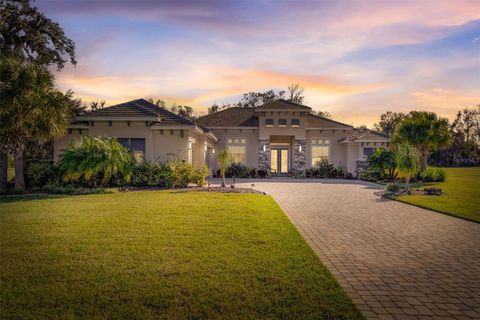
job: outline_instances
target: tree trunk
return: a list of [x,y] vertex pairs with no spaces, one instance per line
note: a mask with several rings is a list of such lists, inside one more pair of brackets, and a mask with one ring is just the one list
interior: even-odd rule
[[226,184],[225,173],[222,174],[222,180],[223,178],[221,186],[223,188],[227,187],[226,186]]
[[14,187],[17,189],[24,189],[25,187],[24,172],[24,154],[23,149],[15,154],[15,183]]
[[423,172],[427,167],[428,163],[428,151],[426,150],[421,150],[420,153],[420,172]]
[[7,178],[8,172],[8,158],[6,153],[0,152],[0,190],[5,190],[7,187],[8,180],[7,182],[8,176]]

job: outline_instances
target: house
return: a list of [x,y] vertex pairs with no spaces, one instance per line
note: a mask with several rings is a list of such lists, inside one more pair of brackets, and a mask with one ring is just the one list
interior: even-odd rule
[[349,125],[312,114],[310,107],[283,100],[279,100],[256,108],[234,107],[201,117],[195,122],[188,120],[155,105],[143,99],[139,99],[78,115],[72,122],[66,135],[54,141],[54,155],[56,160],[72,139],[76,139],[83,135],[98,136],[114,136],[125,146],[132,151],[137,160],[156,161],[165,162],[169,160],[183,161],[191,163],[197,168],[205,164],[214,169],[218,168],[215,153],[227,148],[232,154],[235,161],[260,170],[269,170],[274,175],[286,175],[295,170],[302,170],[316,165],[321,159],[338,166],[345,166],[350,173],[355,174],[358,161],[363,161],[377,148],[387,148],[389,144],[388,137],[367,129],[356,129]]

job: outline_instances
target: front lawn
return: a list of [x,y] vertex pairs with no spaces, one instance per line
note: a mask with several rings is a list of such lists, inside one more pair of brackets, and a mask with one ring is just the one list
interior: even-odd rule
[[412,195],[399,196],[395,198],[400,201],[443,212],[456,216],[480,222],[480,168],[445,168],[447,175],[446,182],[426,183],[419,186],[423,189],[426,186],[434,186],[441,189],[447,195],[439,196]]
[[269,196],[248,194],[197,193],[171,191],[152,191],[80,196],[27,196],[5,197],[0,201],[0,318],[40,318],[96,318],[228,319],[238,318],[260,319],[353,319],[362,318],[359,312],[273,200]]

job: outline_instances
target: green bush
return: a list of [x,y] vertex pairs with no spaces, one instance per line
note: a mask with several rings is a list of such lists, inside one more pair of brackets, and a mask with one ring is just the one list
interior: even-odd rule
[[193,181],[194,177],[195,171],[192,164],[188,163],[178,162],[171,162],[170,165],[173,171],[173,175],[174,179],[173,183],[173,187],[187,187],[189,183]]
[[194,183],[198,186],[203,186],[207,183],[206,179],[210,174],[211,173],[209,168],[207,167],[209,166],[204,165],[201,169],[197,170],[194,171],[192,179],[192,183]]
[[386,186],[386,191],[392,193],[396,193],[400,190],[400,186],[398,184],[392,183],[388,183]]
[[52,160],[29,160],[25,169],[25,178],[26,182],[29,187],[38,187],[55,182],[57,174],[57,169],[54,164]]
[[445,170],[441,168],[431,167],[427,167],[420,175],[424,182],[441,182],[445,181],[446,177],[446,172]]
[[375,167],[367,167],[366,169],[361,172],[359,176],[360,180],[362,180],[372,182],[378,182],[378,181],[383,179],[383,177],[384,177],[382,172],[379,168]]
[[318,165],[318,177],[321,178],[332,178],[334,175],[334,166],[327,161],[327,160],[324,159],[320,161]]
[[74,141],[68,146],[60,161],[59,166],[63,181],[77,183],[86,186],[94,187],[99,185],[104,186],[108,185],[112,179],[116,177],[120,179],[120,183],[126,183],[130,182],[134,160],[132,154],[113,138],[105,137],[95,137],[83,136],[80,140]]
[[225,175],[226,177],[231,178],[235,177],[238,178],[253,178],[257,176],[257,170],[254,168],[245,166],[240,163],[232,163],[227,169]]
[[59,186],[51,184],[48,184],[38,189],[38,191],[54,194],[78,195],[91,194],[99,194],[110,193],[104,188],[92,188],[78,187],[74,185],[70,184],[65,186]]
[[165,164],[157,163],[144,162],[136,165],[133,167],[132,174],[131,184],[135,186],[153,186],[172,187],[173,182],[174,178],[173,175],[173,171],[170,165]]
[[371,169],[370,173],[370,177],[372,180],[374,176],[373,173],[378,177],[377,181],[382,180],[394,180],[396,177],[396,169],[395,152],[380,148],[377,148],[373,154],[367,160],[368,164],[367,169]]

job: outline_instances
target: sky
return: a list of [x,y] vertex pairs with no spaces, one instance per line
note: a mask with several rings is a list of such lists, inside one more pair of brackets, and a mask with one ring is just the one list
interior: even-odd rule
[[56,74],[57,85],[64,90],[72,89],[83,102],[106,100],[106,106],[139,98],[159,98],[170,104],[190,105],[199,113],[204,113],[210,104],[236,103],[245,92],[286,89],[289,84],[299,84],[305,88],[305,104],[315,109],[330,112],[336,120],[355,125],[371,125],[386,111],[407,112],[411,110],[427,110],[452,119],[459,109],[480,104],[480,1],[459,0],[445,1],[400,0],[250,1],[176,1],[36,0],[35,5],[50,18],[58,22],[76,45],[77,67],[68,66]]

